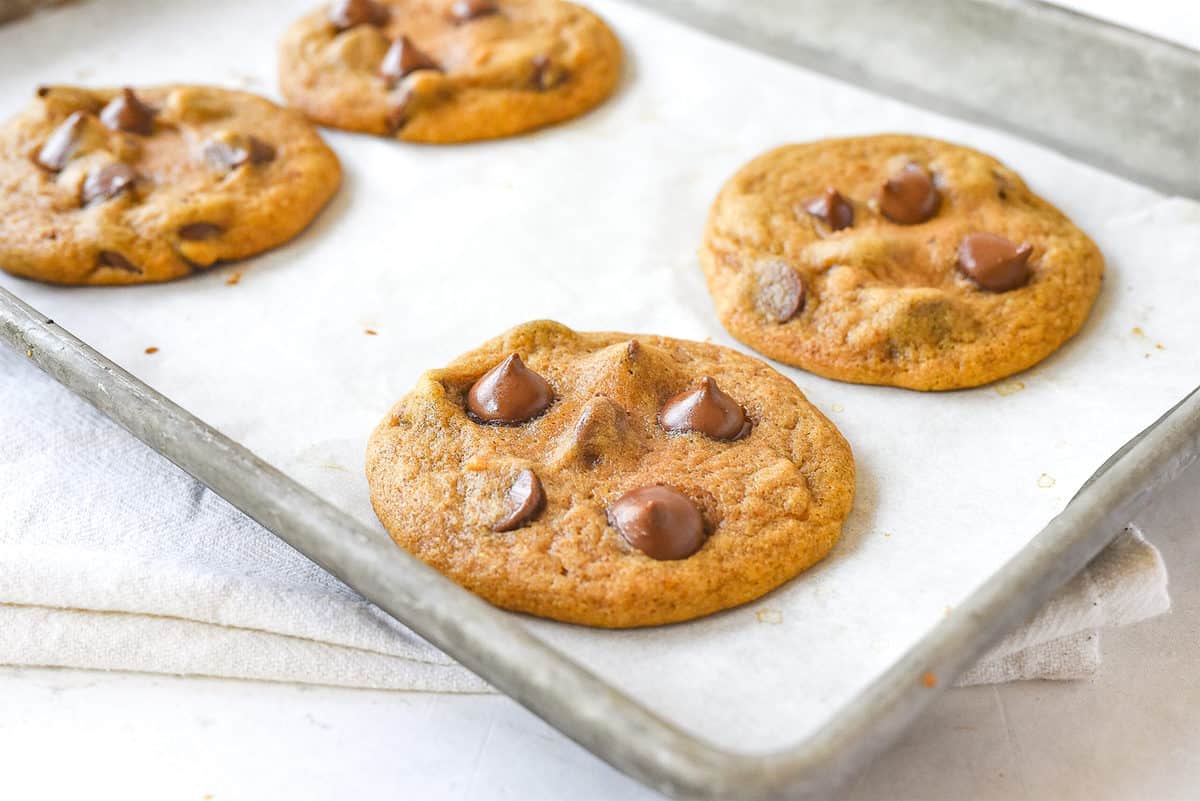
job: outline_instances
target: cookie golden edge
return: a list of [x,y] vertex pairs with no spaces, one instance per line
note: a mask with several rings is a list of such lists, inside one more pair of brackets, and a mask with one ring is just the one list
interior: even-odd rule
[[[183,278],[222,264],[249,258],[285,244],[303,232],[320,214],[340,188],[343,173],[337,156],[304,116],[254,93],[208,85],[168,84],[133,88],[138,96],[157,106],[173,93],[222,97],[251,110],[279,135],[264,135],[277,150],[277,159],[267,166],[272,174],[263,181],[264,189],[233,203],[239,215],[235,223],[224,231],[208,264],[185,259],[171,243],[170,224],[164,223],[157,242],[138,235],[132,245],[133,259],[142,272],[95,267],[99,252],[104,247],[91,234],[95,226],[72,223],[66,215],[80,208],[53,213],[22,196],[24,186],[36,190],[52,178],[33,162],[32,155],[56,125],[70,114],[63,108],[51,119],[45,102],[37,97],[27,108],[0,126],[0,168],[15,188],[0,198],[0,267],[10,274],[44,283],[71,286],[115,286],[160,283]],[[63,86],[42,87],[46,93],[62,92],[95,97],[100,105],[122,91],[114,87]],[[164,208],[137,217],[171,217],[180,208]],[[147,234],[155,229],[152,220],[144,221]],[[263,134],[261,128],[248,133]]]
[[[739,168],[722,186],[711,206],[698,256],[720,322],[736,339],[768,358],[832,380],[856,384],[888,386],[918,391],[948,391],[978,387],[1015,375],[1046,360],[1078,334],[1088,320],[1102,289],[1105,270],[1105,258],[1090,237],[1054,206],[1028,188],[1022,177],[991,155],[958,143],[905,134],[879,134],[784,145],[760,154]],[[720,225],[720,210],[739,179],[788,151],[853,141],[878,143],[882,146],[914,144],[961,152],[987,161],[1043,212],[1049,221],[1070,231],[1077,241],[1079,281],[1056,319],[1049,322],[1052,336],[1020,338],[1001,352],[991,348],[985,357],[955,365],[955,357],[905,364],[862,358],[832,358],[811,340],[781,336],[741,301],[732,281],[739,244]]]
[[459,93],[453,100],[423,110],[399,130],[392,132],[384,105],[371,93],[358,93],[352,98],[341,92],[312,91],[311,86],[320,81],[320,66],[311,64],[305,57],[312,27],[325,24],[327,4],[294,22],[281,39],[277,61],[280,91],[286,102],[317,124],[346,131],[370,134],[416,144],[453,145],[507,138],[533,132],[583,116],[608,100],[619,85],[625,58],[616,34],[598,14],[579,4],[557,0],[587,16],[593,27],[595,41],[587,56],[588,64],[585,76],[577,76],[554,89],[537,92],[520,89],[483,88]]
[[[499,608],[563,622],[602,628],[635,628],[687,621],[750,603],[782,586],[823,560],[838,542],[855,496],[855,465],[850,446],[836,426],[808,401],[794,383],[760,360],[721,346],[663,337],[612,332],[576,332],[553,321],[539,320],[518,326],[450,362],[446,367],[423,373],[415,388],[396,404],[371,434],[367,448],[366,471],[374,512],[397,545]],[[634,551],[628,554],[647,570],[617,587],[605,587],[602,581],[569,592],[551,585],[542,592],[532,592],[519,581],[510,581],[502,569],[464,559],[456,561],[441,547],[422,548],[424,538],[450,538],[470,553],[472,539],[457,532],[430,533],[425,527],[402,524],[405,484],[396,478],[397,420],[414,397],[447,380],[458,381],[482,375],[510,352],[527,353],[541,342],[573,336],[597,346],[597,352],[634,339],[649,346],[682,346],[731,361],[767,381],[771,392],[782,391],[794,399],[798,413],[796,427],[788,432],[803,458],[792,463],[803,473],[810,499],[802,517],[770,532],[754,532],[769,540],[770,558],[756,558],[714,575],[706,571],[715,560],[704,562],[705,547],[686,560],[659,562]],[[607,520],[607,537],[621,538]],[[709,546],[720,533],[718,528],[705,543]],[[494,536],[490,530],[480,529],[481,536]],[[553,509],[553,489],[546,489]],[[537,533],[553,537],[556,531]]]

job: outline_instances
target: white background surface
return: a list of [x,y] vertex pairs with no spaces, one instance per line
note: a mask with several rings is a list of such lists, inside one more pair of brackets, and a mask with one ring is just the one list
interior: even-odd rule
[[[203,680],[116,676],[48,670],[0,671],[0,765],[10,797],[233,798],[606,798],[651,797],[502,698],[420,696]],[[1193,469],[1173,496],[1143,520],[1149,537],[1163,549],[1174,574],[1175,615],[1106,638],[1106,668],[1097,682],[1068,685],[1039,684],[954,691],[942,698],[893,752],[867,771],[848,793],[860,798],[1188,798],[1199,785],[1200,689],[1193,675],[1200,653],[1196,631],[1200,622],[1196,537],[1200,473]]]

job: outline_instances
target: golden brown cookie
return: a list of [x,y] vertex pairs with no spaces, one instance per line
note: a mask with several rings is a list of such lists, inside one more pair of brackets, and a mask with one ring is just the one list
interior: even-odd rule
[[726,183],[712,206],[700,257],[721,322],[735,337],[769,357],[832,379],[922,390],[944,390],[981,385],[1027,368],[1047,357],[1081,328],[1099,291],[1105,263],[1095,244],[1058,210],[1029,190],[1019,176],[994,158],[962,146],[914,136],[881,135],[786,146],[757,157]]
[[614,35],[596,15],[579,6],[558,0],[337,0],[297,21],[286,33],[281,44],[279,71],[281,90],[287,101],[321,124],[419,142],[456,143],[508,136],[572,118],[599,104],[613,91],[620,73],[621,49]]
[[715,345],[646,335],[576,332],[549,320],[523,324],[439,369],[429,371],[376,429],[367,448],[367,474],[375,511],[396,542],[449,577],[501,607],[569,622],[608,627],[633,627],[686,620],[751,601],[796,576],[829,553],[850,510],[855,486],[854,461],[845,439],[788,379],[758,360]]
[[312,220],[337,189],[341,174],[338,160],[302,115],[245,92],[198,86],[174,86],[119,90],[43,86],[31,106],[0,129],[0,267],[11,273],[47,282],[66,284],[129,284],[171,280],[220,261],[247,257],[280,244],[295,236]]

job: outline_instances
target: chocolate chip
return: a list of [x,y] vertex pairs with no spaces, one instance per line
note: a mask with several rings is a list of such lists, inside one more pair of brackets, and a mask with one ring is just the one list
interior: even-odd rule
[[876,196],[880,212],[891,221],[901,224],[909,225],[923,222],[933,217],[939,209],[941,198],[930,173],[924,167],[910,162],[899,171],[891,176],[880,188]]
[[231,170],[247,163],[256,164],[268,163],[276,158],[276,149],[270,144],[252,135],[231,133],[211,139],[204,147],[203,152],[205,159],[219,168]]
[[393,93],[394,101],[387,114],[386,121],[389,132],[393,134],[397,133],[409,122],[410,116],[415,100],[415,95],[408,86],[402,86],[399,92]]
[[199,222],[182,225],[178,230],[178,234],[181,239],[191,241],[197,241],[211,239],[221,235],[224,231],[223,227],[213,223],[205,222]]
[[498,3],[493,0],[456,0],[452,6],[451,13],[454,19],[460,23],[470,21],[488,15],[498,13],[499,9]]
[[526,422],[540,415],[550,406],[554,399],[553,389],[545,379],[525,366],[518,354],[513,353],[501,363],[484,374],[469,390],[467,401],[468,412],[478,421],[490,423],[517,424]]
[[758,293],[756,299],[757,309],[775,322],[782,323],[793,318],[803,310],[806,298],[806,290],[802,279],[788,263],[780,260],[769,260],[758,264]]
[[534,68],[532,81],[535,88],[541,91],[547,91],[560,85],[566,80],[567,71],[552,60],[549,56],[542,54],[535,57],[532,62]]
[[363,24],[367,24],[377,27],[384,25],[388,21],[390,14],[386,7],[372,0],[338,0],[330,8],[328,12],[328,20],[340,31]]
[[410,73],[420,70],[430,70],[441,71],[441,67],[428,55],[416,47],[414,43],[406,36],[402,35],[392,43],[383,60],[380,67],[380,73],[392,86]]
[[144,135],[153,133],[153,111],[141,102],[128,86],[119,95],[104,106],[99,115],[102,123],[109,129]]
[[63,169],[69,161],[77,146],[87,123],[87,116],[84,112],[76,111],[71,114],[53,130],[36,155],[35,160],[38,165],[52,172],[57,172]]
[[1031,275],[1028,260],[1032,253],[1032,246],[1026,243],[1019,246],[1004,237],[986,233],[977,233],[966,236],[960,243],[957,254],[957,268],[983,289],[993,292],[1004,292],[1026,285]]
[[511,531],[522,527],[539,516],[545,505],[545,495],[540,480],[531,469],[522,469],[505,495],[510,510],[508,514],[492,526],[493,530],[499,532]]
[[107,200],[115,197],[119,194],[131,188],[140,176],[133,168],[123,163],[113,163],[105,166],[99,170],[88,175],[82,186],[81,195],[81,201],[85,205],[99,199]]
[[837,231],[849,227],[853,224],[854,216],[854,209],[835,188],[830,186],[818,197],[808,202],[805,207],[807,212],[820,220],[832,231]]
[[618,532],[630,545],[656,560],[675,560],[687,558],[700,549],[705,539],[702,517],[696,505],[688,498],[672,488],[660,485],[640,488],[624,493],[608,509],[608,519]]
[[98,258],[98,265],[140,274],[143,271],[120,254],[113,251],[100,251]]
[[714,379],[707,377],[702,378],[698,387],[677,394],[668,400],[659,414],[659,423],[666,431],[676,433],[695,431],[720,440],[736,440],[744,437],[751,431],[751,424],[747,418],[744,409],[731,397],[720,389]]

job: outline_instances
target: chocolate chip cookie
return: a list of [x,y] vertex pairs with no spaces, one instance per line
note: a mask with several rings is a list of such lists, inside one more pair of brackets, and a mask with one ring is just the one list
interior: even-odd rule
[[428,371],[374,431],[367,450],[367,473],[374,510],[397,543],[453,579],[501,607],[574,623],[608,627],[633,627],[686,620],[754,600],[822,559],[836,543],[855,494],[855,470],[850,448],[833,424],[808,402],[792,382],[762,362],[718,346],[657,336],[576,332],[551,321],[525,323],[439,369]]
[[572,118],[601,103],[613,90],[620,74],[621,52],[618,41],[602,20],[584,8],[559,0],[337,0],[295,22],[282,41],[279,66],[281,90],[287,101],[323,125],[428,143],[456,143],[508,136]]
[[301,115],[252,94],[203,86],[172,86],[136,89],[91,89],[55,86],[40,88],[32,105],[0,129],[0,267],[13,274],[59,284],[128,284],[171,280],[220,261],[246,257],[288,241],[311,221],[337,189],[341,175],[338,159]]
[[735,337],[769,357],[833,379],[922,390],[945,390],[980,385],[1026,369],[1050,355],[1081,328],[1100,290],[1104,261],[1093,242],[1054,207],[1028,189],[1019,176],[992,157],[966,147],[914,136],[882,135],[785,146],[755,158],[725,184],[712,207],[700,256],[721,322]]

